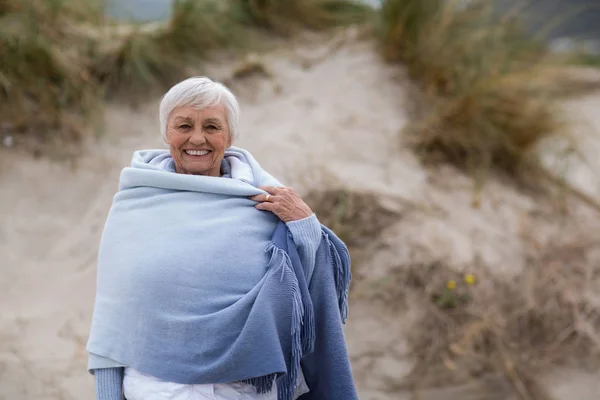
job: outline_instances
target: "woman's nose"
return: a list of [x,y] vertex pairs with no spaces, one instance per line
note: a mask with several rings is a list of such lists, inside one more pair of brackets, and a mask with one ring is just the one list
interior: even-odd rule
[[205,143],[206,142],[206,138],[204,132],[200,129],[195,129],[192,134],[189,140],[190,144],[200,145]]

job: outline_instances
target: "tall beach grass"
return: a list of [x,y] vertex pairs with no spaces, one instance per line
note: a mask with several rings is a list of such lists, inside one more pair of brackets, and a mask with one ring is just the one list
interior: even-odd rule
[[45,2],[4,0],[0,5],[0,104],[1,133],[10,134],[25,133],[44,142],[77,141],[85,123],[94,109],[100,91],[94,77],[89,74],[91,41],[71,26],[70,21],[77,20],[86,23],[97,23],[101,17],[93,3],[83,5],[78,3],[54,0]]
[[562,81],[558,72],[562,64],[547,52],[543,43],[527,35],[520,27],[517,13],[501,16],[493,9],[492,2],[475,0],[468,2],[436,0],[387,0],[383,2],[379,29],[384,57],[391,61],[402,61],[407,67],[410,74],[421,86],[428,109],[412,127],[414,142],[420,153],[426,157],[439,156],[458,165],[479,171],[494,168],[513,174],[522,172],[525,166],[535,166],[536,161],[531,152],[542,139],[562,131],[563,126],[557,107]]
[[232,2],[232,8],[239,19],[243,24],[264,29],[282,34],[289,34],[303,28],[316,29],[329,28],[333,26],[354,23],[364,21],[366,17],[374,12],[371,8],[359,1],[337,0],[239,0]]

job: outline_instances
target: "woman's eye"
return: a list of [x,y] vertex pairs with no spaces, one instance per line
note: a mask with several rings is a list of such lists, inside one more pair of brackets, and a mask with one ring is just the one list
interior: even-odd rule
[[218,129],[217,126],[213,125],[209,125],[205,128],[209,130],[214,130]]
[[186,130],[191,129],[191,126],[188,124],[182,124],[184,125],[180,125],[179,128],[179,129]]

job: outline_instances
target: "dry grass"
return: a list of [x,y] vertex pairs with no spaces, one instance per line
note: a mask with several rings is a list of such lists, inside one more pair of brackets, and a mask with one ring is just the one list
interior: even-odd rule
[[[87,39],[69,30],[68,21],[89,11],[90,21],[98,16],[91,9],[68,6],[62,2],[53,1],[45,2],[18,2],[5,0],[0,11],[0,104],[1,133],[8,134],[25,133],[44,142],[71,142],[79,140],[81,130],[95,108],[99,88],[87,68],[90,62],[87,52],[89,44]],[[77,48],[65,46],[65,43],[70,43]]]
[[506,16],[501,18],[493,12],[491,3],[483,1],[464,2],[435,0],[388,0],[383,3],[381,32],[383,52],[388,60],[405,62],[411,75],[421,84],[431,110],[411,127],[416,146],[423,156],[439,155],[460,166],[476,169],[496,167],[511,173],[520,172],[524,165],[536,164],[531,151],[541,139],[561,131],[562,125],[557,109],[556,94],[562,84],[556,73],[558,62],[547,54],[543,46],[522,32],[516,17]]
[[365,257],[372,251],[371,246],[376,243],[380,235],[389,227],[398,221],[400,217],[399,212],[390,210],[382,205],[378,196],[368,192],[360,192],[341,189],[331,189],[329,190],[315,190],[310,192],[303,198],[319,218],[320,222],[333,230],[348,247],[352,258],[353,272],[352,289],[360,281],[368,269],[364,262]]
[[149,90],[166,88],[187,76],[188,67],[192,65],[196,67],[207,58],[210,51],[227,47],[241,39],[239,28],[230,21],[222,2],[211,0],[198,1],[192,0],[175,0],[171,16],[167,24],[154,24],[132,25],[129,30],[117,25],[107,30],[111,38],[99,47],[93,72],[108,89],[108,93],[117,98],[125,98],[135,104],[147,96]]
[[154,33],[144,33],[135,29],[108,51],[99,52],[91,72],[108,90],[109,95],[127,99],[134,102],[150,88],[171,83],[177,77],[183,76],[183,66],[178,60],[170,57],[164,57]]
[[398,213],[387,209],[381,205],[379,199],[372,193],[351,191],[342,189],[323,190],[310,191],[304,198],[318,217],[320,222],[332,229],[346,244],[351,249],[365,248],[368,242],[375,240],[382,231],[398,220]]
[[[475,284],[466,284],[464,275],[442,263],[416,264],[400,269],[392,284],[397,302],[403,299],[425,309],[416,323],[410,328],[408,339],[415,365],[408,381],[396,386],[408,386],[414,390],[479,381],[487,383],[490,376],[499,376],[509,383],[513,393],[498,398],[511,398],[515,395],[522,400],[549,400],[549,396],[536,382],[537,373],[557,364],[575,362],[578,367],[597,367],[600,353],[600,306],[597,295],[600,284],[600,265],[591,265],[586,256],[599,244],[581,241],[547,247],[531,258],[528,267],[516,277],[499,277],[483,267],[475,267],[470,271],[476,278]],[[478,399],[488,399],[493,389],[484,385]],[[449,282],[454,282],[454,288],[449,290]]]
[[329,28],[333,26],[355,23],[365,21],[373,13],[372,9],[357,1],[337,0],[293,0],[289,1],[277,0],[235,0],[233,4],[233,9],[240,22],[246,25],[258,27],[280,34],[291,34],[302,28],[317,29]]

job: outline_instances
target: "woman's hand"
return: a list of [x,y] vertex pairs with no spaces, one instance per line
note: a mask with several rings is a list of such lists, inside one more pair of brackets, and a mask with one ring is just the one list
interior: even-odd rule
[[250,197],[250,199],[259,202],[255,207],[260,210],[271,211],[276,215],[284,222],[288,222],[300,220],[310,216],[314,213],[311,209],[292,188],[286,187],[277,187],[265,186],[260,188],[269,194],[262,194]]

